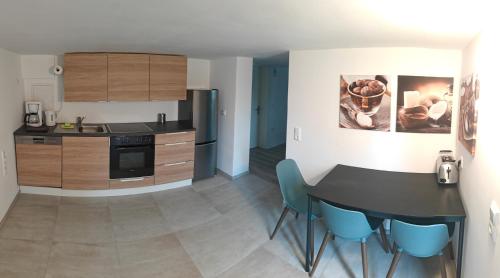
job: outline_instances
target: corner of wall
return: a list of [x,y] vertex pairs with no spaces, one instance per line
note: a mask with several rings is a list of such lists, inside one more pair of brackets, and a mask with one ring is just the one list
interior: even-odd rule
[[13,132],[22,124],[23,104],[24,96],[22,88],[21,75],[21,60],[20,55],[6,50],[0,49],[0,145],[0,151],[5,153],[6,161],[6,171],[4,176],[2,168],[0,171],[0,219],[2,219],[15,198],[19,190],[17,183],[16,167],[15,160],[15,149]]

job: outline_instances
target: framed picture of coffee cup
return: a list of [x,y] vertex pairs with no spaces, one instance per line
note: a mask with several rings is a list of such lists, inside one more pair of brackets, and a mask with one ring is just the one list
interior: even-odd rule
[[453,94],[453,77],[403,76],[398,76],[397,103],[397,115],[396,132],[424,133],[451,133]]
[[479,98],[480,84],[479,79],[477,74],[473,74],[463,78],[462,77],[460,89],[460,98],[459,121],[458,139],[461,143],[471,154],[473,157],[475,154],[476,142],[477,120],[478,115],[477,108],[477,103]]
[[343,128],[369,130],[386,131],[390,131],[391,92],[390,82],[388,77],[384,75],[340,75],[340,98],[339,127]]

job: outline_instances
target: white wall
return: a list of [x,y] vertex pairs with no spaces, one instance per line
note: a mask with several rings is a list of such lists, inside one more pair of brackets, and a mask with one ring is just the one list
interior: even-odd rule
[[219,88],[219,107],[218,156],[217,167],[222,171],[231,176],[237,176],[248,171],[249,159],[250,134],[251,100],[252,78],[252,58],[236,57],[230,57],[211,61],[211,77],[210,82],[213,88]]
[[[86,122],[125,122],[156,121],[156,114],[162,112],[166,113],[169,120],[177,120],[177,101],[151,102],[129,102],[81,103],[67,102],[62,102],[63,94],[63,88],[62,77],[57,77],[51,73],[51,69],[56,63],[63,64],[62,57],[57,57],[50,55],[23,55],[21,59],[26,98],[29,99],[37,99],[31,96],[33,91],[47,95],[46,92],[54,91],[57,100],[52,109],[59,111],[58,116],[58,122],[74,121],[76,116],[87,115]],[[188,71],[187,82],[188,89],[205,89],[210,88],[210,60],[194,59],[188,58]]]
[[251,103],[252,85],[253,63],[253,58],[242,57],[238,57],[237,60],[236,85],[236,103],[235,126],[234,162],[233,163],[233,176],[239,175],[243,173],[248,172],[249,168],[250,132],[251,118]]
[[[455,77],[455,88],[458,88],[461,64],[461,52],[456,50],[439,50],[408,48],[365,48],[363,49],[350,49],[295,51],[290,51],[287,138],[287,157],[296,159],[306,179],[311,183],[316,183],[338,163],[369,168],[401,171],[422,172],[433,172],[438,151],[442,149],[455,149],[455,129],[458,117],[453,117],[452,134],[417,134],[343,129],[339,128],[339,74],[368,74],[446,76]],[[302,128],[302,142],[297,142],[293,140],[294,127]],[[393,104],[392,118],[395,123],[395,97],[392,97]],[[456,113],[458,93],[455,94],[454,109]],[[396,77],[391,88],[395,91],[397,79]]]
[[465,232],[464,277],[500,277],[500,241],[495,246],[488,233],[489,207],[492,200],[500,205],[500,175],[498,159],[500,155],[498,126],[500,97],[498,87],[498,66],[500,62],[498,33],[486,31],[478,37],[464,50],[463,56],[462,77],[475,72],[479,74],[481,84],[478,111],[476,153],[474,157],[457,141],[457,153],[463,156],[463,163],[464,167],[461,171],[460,190],[467,212],[467,216]]
[[18,188],[16,175],[15,152],[13,132],[21,125],[23,112],[22,110],[23,104],[23,96],[21,83],[20,60],[20,55],[0,49],[0,152],[5,151],[7,173],[4,177],[2,169],[4,165],[0,165],[0,221],[4,217],[7,210],[18,192]]

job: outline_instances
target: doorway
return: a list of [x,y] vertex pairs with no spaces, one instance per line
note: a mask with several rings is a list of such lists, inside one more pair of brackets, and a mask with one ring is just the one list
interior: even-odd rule
[[275,167],[278,162],[285,159],[286,153],[287,99],[288,101],[288,53],[287,53],[263,59],[254,59],[252,87],[251,137],[250,142],[250,172],[265,179],[273,182],[277,182]]

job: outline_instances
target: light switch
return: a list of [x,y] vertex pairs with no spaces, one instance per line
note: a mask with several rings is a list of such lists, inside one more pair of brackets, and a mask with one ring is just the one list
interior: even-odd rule
[[294,140],[297,141],[301,141],[302,139],[302,129],[299,127],[295,127],[294,130]]
[[6,155],[5,151],[1,151],[0,156],[2,172],[2,175],[5,176],[7,175],[7,166]]

